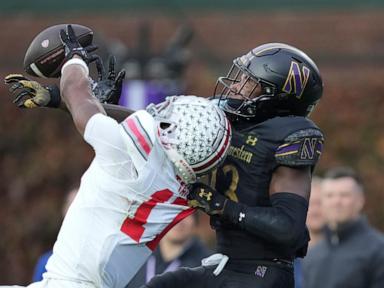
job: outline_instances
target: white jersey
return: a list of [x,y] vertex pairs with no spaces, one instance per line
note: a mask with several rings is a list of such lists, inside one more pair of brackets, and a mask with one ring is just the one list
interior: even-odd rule
[[53,254],[46,265],[47,271],[44,275],[44,279],[60,279],[69,281],[86,283],[96,287],[124,287],[146,260],[161,238],[173,225],[193,212],[186,204],[187,189],[177,180],[172,163],[168,160],[158,139],[155,122],[152,116],[145,111],[138,111],[119,124],[111,118],[100,114],[95,115],[88,121],[83,138],[95,149],[95,157],[90,166],[81,179],[80,189],[66,215],[53,250]]

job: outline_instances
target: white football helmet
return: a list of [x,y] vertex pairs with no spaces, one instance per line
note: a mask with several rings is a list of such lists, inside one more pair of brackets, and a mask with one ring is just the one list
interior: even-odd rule
[[184,182],[189,183],[195,182],[196,178],[208,172],[219,164],[225,157],[230,145],[231,137],[231,126],[223,111],[216,105],[205,98],[193,96],[171,96],[166,98],[166,101],[156,105],[152,104],[147,107],[147,112],[151,114],[158,123],[158,133],[162,144],[168,156],[175,166],[178,174]]

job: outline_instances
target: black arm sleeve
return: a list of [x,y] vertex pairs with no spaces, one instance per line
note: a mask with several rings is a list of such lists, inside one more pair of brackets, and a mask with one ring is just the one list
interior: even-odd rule
[[[108,116],[116,120],[116,121],[121,122],[130,115],[136,112],[123,106],[112,104],[105,103],[101,103],[101,104],[105,110]],[[64,102],[65,101],[61,101],[60,91],[58,87],[55,85],[51,85],[46,87],[49,91],[51,98],[51,99],[47,107],[50,107],[59,108],[68,113],[70,113],[69,112]]]
[[184,287],[182,288],[208,287],[204,285],[207,280],[204,267],[200,266],[201,267],[191,268],[183,267],[179,268],[175,271],[168,272],[161,274],[157,275],[150,280],[145,286],[141,286],[140,288],[165,288]]
[[297,241],[302,238],[306,232],[306,228],[305,224],[308,206],[307,199],[295,194],[286,192],[272,194],[270,198],[272,207],[249,207],[243,204],[228,200],[224,208],[223,217],[227,218],[230,222],[243,229],[264,239],[291,247],[297,245]]
[[118,122],[122,122],[125,118],[134,113],[136,111],[134,111],[122,106],[111,104],[103,103],[102,105],[104,108],[108,116],[114,119]]

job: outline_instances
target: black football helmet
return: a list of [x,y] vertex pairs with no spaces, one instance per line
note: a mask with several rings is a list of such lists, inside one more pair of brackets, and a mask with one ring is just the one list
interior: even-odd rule
[[217,82],[214,94],[214,99],[218,99],[219,105],[222,109],[237,119],[263,119],[278,116],[286,116],[290,115],[307,116],[313,109],[321,97],[323,90],[323,85],[320,73],[316,65],[305,53],[298,49],[289,45],[280,43],[269,43],[255,48],[245,55],[235,59],[231,68],[226,77],[220,77]]

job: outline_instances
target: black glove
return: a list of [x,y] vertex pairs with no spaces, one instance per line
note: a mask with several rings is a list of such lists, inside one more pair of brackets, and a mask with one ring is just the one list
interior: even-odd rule
[[43,86],[39,83],[35,81],[30,80],[22,75],[20,74],[10,74],[5,77],[5,84],[10,85],[9,91],[14,94],[14,98],[13,102],[20,108],[26,108],[49,107],[56,108],[60,106],[61,101],[60,92],[57,86],[53,85],[47,86]]
[[104,76],[104,69],[102,63],[103,62],[97,63],[98,76],[99,75],[98,81],[93,82],[92,89],[95,96],[101,103],[118,104],[121,95],[123,82],[125,77],[125,70],[121,70],[116,77],[115,66],[116,60],[114,56],[109,56],[109,69],[108,73]]
[[192,184],[190,188],[190,192],[188,196],[188,205],[194,208],[198,208],[204,211],[210,215],[222,215],[227,201],[228,199],[206,184],[197,182],[197,183]]
[[74,55],[78,55],[88,64],[94,61],[101,62],[101,58],[95,54],[89,54],[97,49],[97,46],[91,45],[86,47],[82,47],[78,41],[76,37],[75,33],[71,25],[67,25],[66,32],[63,28],[60,32],[60,39],[64,46],[65,50],[65,61],[72,59]]

